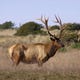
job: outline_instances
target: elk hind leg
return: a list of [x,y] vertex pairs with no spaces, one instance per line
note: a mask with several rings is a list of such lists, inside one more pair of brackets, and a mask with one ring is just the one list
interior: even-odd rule
[[20,56],[16,55],[15,55],[13,57],[13,64],[15,64],[17,66],[20,62]]

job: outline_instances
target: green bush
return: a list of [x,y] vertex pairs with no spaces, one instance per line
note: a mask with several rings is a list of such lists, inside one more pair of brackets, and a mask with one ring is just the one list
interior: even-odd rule
[[39,24],[34,22],[29,22],[24,24],[16,31],[18,32],[14,35],[25,36],[25,35],[34,34],[32,35],[36,34],[45,34],[47,33],[41,30],[42,26],[42,25]]
[[64,48],[60,48],[59,51],[62,52],[66,52],[67,50],[65,47]]
[[13,24],[10,20],[9,22],[6,22],[2,24],[0,24],[0,29],[13,29],[14,23]]
[[62,35],[62,41],[63,39],[64,43],[68,43],[68,44],[73,42],[77,42],[78,40],[77,33],[73,31],[71,31],[65,30],[63,34]]
[[80,24],[76,23],[68,23],[66,24],[63,25],[66,27],[66,30],[80,30]]
[[58,25],[54,25],[50,27],[50,30],[59,29],[59,26]]
[[80,41],[79,43],[75,43],[71,45],[71,47],[76,49],[80,49]]

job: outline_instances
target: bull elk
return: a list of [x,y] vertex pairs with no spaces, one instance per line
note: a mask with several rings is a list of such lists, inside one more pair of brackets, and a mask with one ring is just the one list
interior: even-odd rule
[[51,42],[45,44],[41,43],[30,44],[25,46],[24,44],[16,44],[10,47],[9,49],[9,53],[11,57],[11,58],[16,65],[18,65],[20,61],[28,63],[34,63],[35,62],[39,64],[37,65],[41,65],[47,61],[52,57],[54,56],[56,52],[59,48],[64,47],[64,45],[61,40],[61,38],[60,40],[63,29],[61,27],[62,27],[62,23],[61,19],[55,16],[57,24],[58,22],[60,26],[60,34],[59,38],[58,39],[55,35],[51,34],[48,28],[48,18],[43,18],[42,16],[39,20],[43,23],[44,23],[45,26],[50,37]]

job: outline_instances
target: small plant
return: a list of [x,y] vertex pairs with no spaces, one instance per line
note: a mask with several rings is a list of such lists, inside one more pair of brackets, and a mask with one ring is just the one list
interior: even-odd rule
[[80,42],[72,44],[72,46],[71,47],[76,49],[80,49]]
[[58,51],[62,52],[66,52],[68,50],[65,48],[66,47],[62,48]]

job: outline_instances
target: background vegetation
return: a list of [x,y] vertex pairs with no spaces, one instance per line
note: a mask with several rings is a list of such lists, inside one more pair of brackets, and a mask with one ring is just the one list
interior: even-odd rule
[[40,24],[33,22],[28,22],[26,23],[21,26],[20,27],[17,31],[18,32],[14,35],[22,36],[29,35],[30,34],[34,34],[32,35],[37,34],[42,34],[43,35],[47,33],[43,31],[40,29],[44,27]]
[[[40,41],[40,42],[44,41],[42,42],[49,42],[49,37],[46,38],[46,35],[48,36],[47,33],[47,32],[43,25],[42,24],[38,24],[38,23],[31,21],[33,22],[29,21],[31,22],[26,22],[26,23],[22,25],[17,28],[13,27],[16,25],[11,21],[6,22],[8,21],[4,22],[6,23],[0,24],[0,30],[1,28],[0,32],[2,32],[2,28],[3,30],[10,29],[15,29],[16,30],[14,34],[15,37],[15,35],[20,36],[28,36],[28,39],[29,38],[35,40],[32,42],[34,42],[38,41],[38,43],[40,39],[37,38],[41,38],[42,35],[43,37],[44,38],[45,38],[44,40]],[[74,45],[73,46],[77,44],[77,46],[80,42],[80,24],[78,23],[65,23],[64,25],[63,23],[64,30],[62,34],[62,38],[61,36],[62,41],[66,44],[64,45],[70,46],[71,44],[71,47],[73,43]],[[51,25],[53,26],[49,27],[49,29],[51,32],[51,33],[56,35],[57,36],[59,36],[59,31],[60,33],[59,26],[60,25]],[[56,32],[58,34],[55,34],[55,32],[54,31],[57,30]],[[36,36],[36,35],[41,35],[40,37]],[[30,35],[35,35],[35,36],[31,37],[33,36],[29,36]],[[10,34],[4,33],[5,34],[9,35]]]
[[[50,41],[48,35],[41,34],[40,30],[41,31],[47,34],[46,28],[45,30],[44,27],[40,24],[36,26],[32,26],[36,23],[34,22],[29,22],[24,24],[23,25],[16,29],[12,29],[15,28],[11,25],[10,27],[10,24],[6,26],[5,27],[7,28],[2,27],[0,31],[0,80],[6,80],[4,79],[9,80],[80,80],[80,63],[79,65],[80,57],[79,59],[80,55],[80,42],[79,37],[80,39],[80,34],[78,34],[80,31],[80,26],[79,26],[80,24],[74,24],[70,23],[68,24],[64,24],[65,30],[64,30],[62,35],[62,39],[66,45],[65,47],[60,49],[54,57],[55,58],[52,58],[40,68],[35,64],[29,65],[31,64],[25,65],[26,64],[21,64],[17,67],[16,68],[12,66],[12,62],[10,62],[10,58],[8,58],[7,49],[7,48],[16,43],[25,43],[23,44],[30,43],[46,43]],[[58,27],[59,27],[58,25],[54,25],[49,29],[52,34],[54,34],[54,33],[58,36],[60,31]],[[28,28],[26,25],[29,23]],[[18,34],[17,36],[13,35],[15,34]],[[20,34],[17,33],[19,33],[18,31],[20,30]],[[5,35],[2,34],[4,33]],[[36,32],[37,30],[38,32]],[[40,33],[38,33],[39,31]],[[54,32],[58,32],[56,33]],[[63,55],[62,53],[63,51]],[[5,67],[4,65],[5,63]],[[42,73],[41,71],[42,69]],[[71,27],[72,26],[74,27]],[[34,34],[36,35],[33,35]]]
[[14,27],[14,23],[10,21],[6,21],[5,23],[1,24],[0,25],[0,29],[13,29]]

